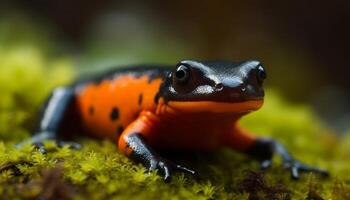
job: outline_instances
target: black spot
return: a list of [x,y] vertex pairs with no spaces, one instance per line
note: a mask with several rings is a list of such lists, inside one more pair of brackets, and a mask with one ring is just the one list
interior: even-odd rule
[[138,101],[138,105],[141,105],[143,100],[143,95],[142,92],[139,96]]
[[94,107],[90,106],[89,109],[89,114],[92,115],[94,114]]
[[110,119],[113,121],[117,120],[119,117],[119,110],[115,107],[114,107],[111,112],[110,115]]

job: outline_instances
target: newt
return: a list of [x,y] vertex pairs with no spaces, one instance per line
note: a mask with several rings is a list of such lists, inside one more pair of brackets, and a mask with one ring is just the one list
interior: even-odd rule
[[259,61],[251,60],[241,62],[221,61],[209,61],[203,62],[191,60],[184,60],[173,66],[141,66],[116,69],[94,77],[82,79],[68,86],[56,88],[44,104],[36,133],[31,139],[32,143],[42,148],[44,140],[55,140],[59,146],[67,144],[78,149],[79,144],[62,139],[78,132],[99,138],[108,138],[116,142],[120,151],[135,162],[142,163],[148,170],[157,170],[163,176],[166,181],[170,180],[173,172],[178,171],[196,175],[196,171],[172,162],[162,157],[158,153],[166,150],[177,151],[189,151],[200,150],[211,151],[221,147],[228,147],[253,157],[260,163],[262,169],[268,169],[272,164],[272,159],[275,152],[282,157],[282,165],[291,171],[291,178],[298,179],[300,172],[312,172],[327,176],[328,171],[304,164],[293,157],[282,144],[270,138],[258,137],[243,128],[239,124],[239,119],[250,112],[257,110],[263,105],[264,99],[263,83],[267,76],[264,67]]

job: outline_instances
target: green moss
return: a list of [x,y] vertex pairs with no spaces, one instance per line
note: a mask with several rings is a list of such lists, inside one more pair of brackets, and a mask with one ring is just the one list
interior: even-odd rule
[[190,177],[182,174],[177,174],[170,184],[165,184],[156,173],[148,173],[142,166],[135,164],[119,153],[114,143],[110,141],[99,141],[83,138],[79,141],[84,145],[82,150],[72,150],[66,147],[59,148],[52,142],[45,143],[49,153],[44,155],[29,145],[19,149],[14,148],[14,144],[29,136],[29,129],[35,121],[35,113],[38,107],[53,86],[66,83],[72,79],[71,60],[65,57],[56,59],[49,58],[45,53],[45,49],[34,47],[34,45],[16,45],[0,48],[0,140],[0,196],[4,199],[50,199],[54,197],[61,199],[175,199],[252,199],[254,195],[261,199],[288,199],[291,195],[292,199],[350,199],[350,167],[349,155],[350,137],[337,138],[327,129],[322,124],[312,112],[310,108],[304,105],[294,105],[287,102],[271,89],[267,91],[266,104],[260,111],[250,114],[242,120],[242,125],[248,129],[261,135],[267,135],[282,141],[299,159],[311,164],[329,169],[332,174],[331,178],[324,179],[312,174],[303,174],[300,181],[291,181],[289,172],[280,168],[278,158],[276,158],[276,164],[263,175],[257,172],[259,167],[256,162],[245,156],[228,149],[222,149],[208,154],[200,153],[191,153],[190,157],[174,159],[179,162],[198,170],[201,175],[201,180],[194,180]]

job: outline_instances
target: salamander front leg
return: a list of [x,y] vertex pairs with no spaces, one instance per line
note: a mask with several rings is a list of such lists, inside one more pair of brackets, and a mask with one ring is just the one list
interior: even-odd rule
[[136,121],[130,124],[120,137],[118,143],[119,148],[125,155],[129,157],[133,160],[137,162],[141,163],[151,171],[157,170],[164,176],[164,180],[167,182],[171,180],[172,173],[175,171],[179,171],[187,173],[196,176],[197,174],[196,172],[185,167],[175,164],[168,160],[159,156],[147,143],[147,138],[156,124],[156,120],[151,113],[143,112]]
[[247,154],[253,157],[259,161],[261,165],[261,169],[265,170],[271,167],[273,155],[276,153],[282,157],[282,166],[290,171],[293,179],[299,179],[299,172],[313,172],[324,176],[328,176],[330,174],[325,170],[321,169],[310,166],[299,161],[292,156],[282,144],[274,140],[265,138],[258,138],[245,130],[236,125],[235,125],[232,131],[226,134],[225,140],[227,145],[237,150]]
[[261,163],[261,168],[264,170],[268,168],[272,165],[272,155],[275,153],[279,154],[282,158],[282,166],[287,169],[289,169],[291,173],[291,177],[294,179],[299,179],[300,172],[311,172],[319,174],[323,176],[329,176],[328,171],[314,167],[308,165],[301,162],[294,158],[282,144],[274,140],[265,138],[257,138],[253,144],[246,152],[248,154],[258,159]]

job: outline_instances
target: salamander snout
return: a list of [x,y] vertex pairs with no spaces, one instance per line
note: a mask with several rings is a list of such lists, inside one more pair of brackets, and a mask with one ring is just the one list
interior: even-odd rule
[[247,61],[240,63],[237,67],[233,68],[227,68],[221,71],[217,76],[219,81],[215,84],[214,89],[216,93],[215,95],[223,101],[242,101],[254,99],[261,99],[264,95],[263,87],[263,83],[267,76],[264,68],[259,61],[251,60],[253,61]]

